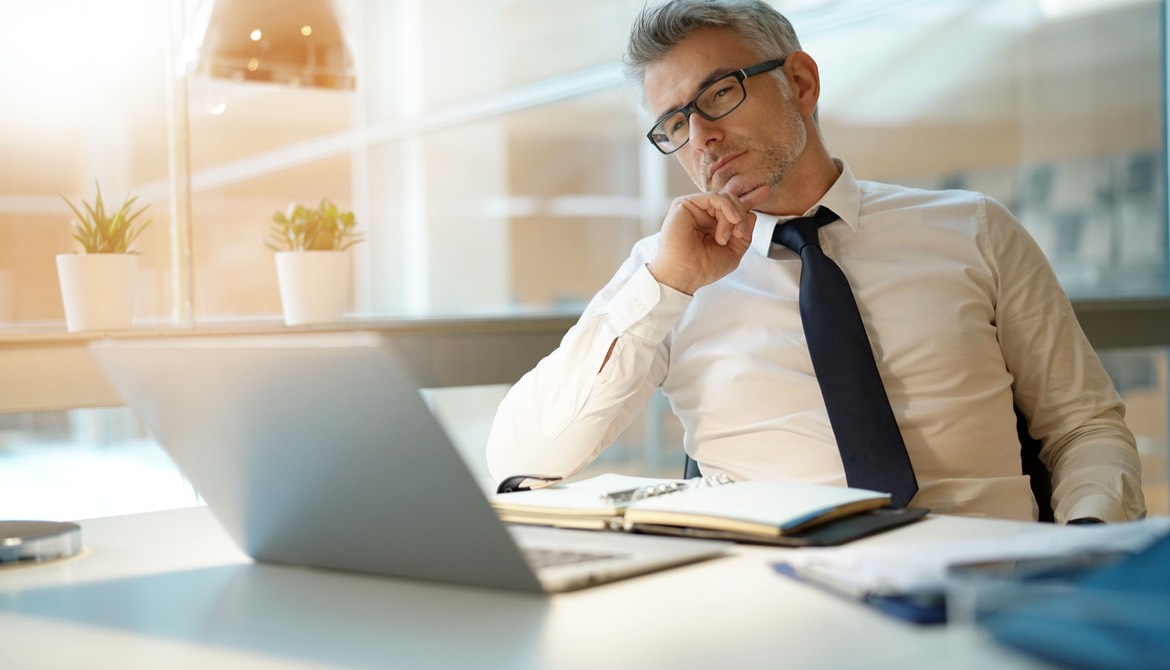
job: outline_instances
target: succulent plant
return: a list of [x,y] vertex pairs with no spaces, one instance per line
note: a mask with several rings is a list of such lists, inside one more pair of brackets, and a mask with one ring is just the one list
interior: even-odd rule
[[353,212],[342,212],[329,198],[322,198],[315,210],[296,203],[291,203],[285,212],[274,212],[269,238],[265,241],[266,245],[277,251],[345,250],[364,239],[356,230],[356,222]]

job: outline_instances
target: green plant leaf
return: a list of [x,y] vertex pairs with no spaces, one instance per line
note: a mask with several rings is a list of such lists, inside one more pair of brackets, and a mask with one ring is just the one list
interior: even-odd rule
[[265,245],[277,251],[344,250],[363,239],[354,232],[356,222],[353,212],[342,212],[328,197],[323,197],[314,210],[295,203],[290,204],[284,213],[275,211]]
[[106,205],[100,190],[100,186],[95,179],[95,197],[92,204],[82,199],[80,208],[63,195],[59,194],[76,217],[72,223],[74,230],[73,238],[81,245],[85,253],[132,253],[130,247],[151,223],[150,219],[136,226],[135,220],[149,207],[144,206],[137,210],[132,210],[137,198],[128,196],[120,207],[111,214],[107,214]]

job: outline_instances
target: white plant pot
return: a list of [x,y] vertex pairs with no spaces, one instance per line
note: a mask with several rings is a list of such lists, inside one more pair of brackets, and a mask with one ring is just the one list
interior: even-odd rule
[[133,318],[138,255],[129,253],[97,253],[93,254],[59,254],[56,258],[67,328],[70,332],[126,329],[131,326]]
[[348,298],[349,268],[349,251],[308,251],[302,252],[284,251],[275,253],[279,288],[285,325],[323,324],[340,322],[345,312]]

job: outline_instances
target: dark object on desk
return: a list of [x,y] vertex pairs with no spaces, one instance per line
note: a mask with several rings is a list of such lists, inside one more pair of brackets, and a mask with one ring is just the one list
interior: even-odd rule
[[531,485],[525,483],[533,480],[553,483],[561,481],[562,477],[554,477],[539,475],[516,475],[507,478],[500,482],[496,491],[498,493],[508,493],[531,490]]
[[1019,598],[993,612],[981,622],[1000,642],[1032,654],[1076,668],[1094,669],[1170,668],[1170,538],[1169,534],[1142,551],[1078,579],[1073,589],[1055,593],[1038,593],[1032,598]]
[[790,547],[821,546],[835,546],[918,521],[930,511],[924,508],[899,508],[883,507],[835,519],[794,533],[773,537],[764,537],[730,531],[666,526],[650,524],[634,524],[631,529],[636,532],[706,539],[728,540],[740,543]]
[[41,562],[74,556],[81,551],[80,527],[75,523],[47,521],[0,521],[0,564],[35,562]]

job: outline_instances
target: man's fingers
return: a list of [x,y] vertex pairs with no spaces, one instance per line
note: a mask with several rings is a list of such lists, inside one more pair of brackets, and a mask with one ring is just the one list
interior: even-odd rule
[[771,187],[764,185],[751,191],[740,198],[733,194],[721,192],[696,194],[682,198],[678,202],[690,214],[696,228],[706,234],[711,234],[717,244],[726,245],[732,238],[749,239],[754,227],[755,216],[750,210],[763,201],[771,194]]
[[739,197],[729,195],[728,200],[735,206],[737,215],[731,233],[738,239],[750,239],[753,232],[756,216],[751,210],[764,202],[771,194],[772,190],[770,186],[766,184],[758,187]]
[[710,193],[704,194],[711,212],[715,224],[714,235],[717,244],[725,245],[730,241],[738,225],[744,220],[746,213],[736,198],[725,193]]
[[721,198],[709,197],[713,194],[702,194],[679,201],[681,205],[690,214],[695,228],[703,233],[712,235],[718,244],[725,244],[730,235],[731,226],[728,221],[729,212],[727,203]]

